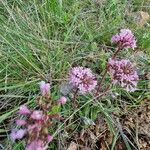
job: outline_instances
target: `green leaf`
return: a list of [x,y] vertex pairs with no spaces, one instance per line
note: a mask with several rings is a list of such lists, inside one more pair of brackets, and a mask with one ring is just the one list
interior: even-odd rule
[[60,105],[55,105],[57,106],[53,106],[52,109],[51,113],[54,114],[58,113],[59,111],[60,113],[60,107],[61,109]]
[[91,118],[92,120],[96,120],[97,116],[99,112],[98,108],[94,107],[91,109]]
[[16,109],[13,109],[13,110],[4,114],[0,116],[0,123],[2,123],[5,119],[9,118],[12,114],[12,113],[16,111]]
[[0,129],[0,133],[3,133],[8,131],[4,129]]

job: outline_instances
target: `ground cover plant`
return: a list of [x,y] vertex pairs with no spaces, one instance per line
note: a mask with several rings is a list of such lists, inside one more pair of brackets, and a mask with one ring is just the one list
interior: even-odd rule
[[74,150],[79,149],[83,150],[88,149],[96,150],[115,149],[144,149],[146,150],[150,148],[150,121],[149,114],[150,110],[149,101],[150,94],[149,89],[149,68],[150,64],[149,53],[150,43],[149,20],[138,16],[140,14],[149,13],[149,1],[130,1],[123,0],[119,1],[115,0],[85,0],[81,1],[71,0],[50,0],[40,1],[2,0],[0,3],[0,40],[1,44],[0,55],[0,119],[0,148],[17,150],[26,149],[47,149]]

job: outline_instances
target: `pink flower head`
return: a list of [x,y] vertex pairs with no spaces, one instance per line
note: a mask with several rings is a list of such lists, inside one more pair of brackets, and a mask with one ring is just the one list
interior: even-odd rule
[[16,133],[17,139],[22,139],[27,132],[27,130],[25,129],[19,129]]
[[71,69],[69,75],[69,81],[71,85],[75,88],[78,88],[80,93],[84,94],[85,93],[92,91],[94,88],[95,90],[96,84],[97,86],[97,81],[91,70],[89,68],[79,67],[75,67]]
[[47,139],[48,143],[52,141],[53,140],[53,136],[49,135],[48,135]]
[[42,140],[35,140],[33,141],[29,144],[27,146],[25,150],[46,150],[46,146],[45,148],[44,143]]
[[16,136],[17,129],[14,129],[11,131],[10,138],[13,142],[17,139]]
[[121,60],[116,60],[110,59],[108,63],[108,70],[110,74],[111,74],[113,78],[113,83],[116,84],[122,85],[120,86],[124,88],[128,91],[132,92],[136,90],[137,82],[139,79],[138,75],[135,69],[134,68],[133,64],[128,60],[123,59]]
[[10,135],[10,137],[13,142],[18,139],[22,139],[25,135],[27,132],[27,130],[25,129],[18,129],[20,130],[16,129],[13,129]]
[[43,117],[43,112],[41,111],[36,110],[32,112],[34,113],[31,114],[31,118],[37,120],[41,120]]
[[21,119],[17,120],[16,119],[16,124],[20,126],[26,125],[26,121],[24,120],[19,120]]
[[46,82],[42,81],[38,84],[40,84],[40,88],[42,96],[47,96],[49,94],[50,88],[50,84],[48,83],[44,83]]
[[19,110],[19,114],[23,115],[27,115],[31,113],[29,109],[28,110],[27,106],[23,105],[21,106],[20,106]]
[[67,101],[67,98],[63,96],[58,100],[58,104],[64,105]]
[[120,48],[127,48],[125,49],[132,48],[132,49],[136,48],[136,40],[132,32],[130,31],[132,30],[126,29],[121,29],[119,34],[114,35],[111,39],[112,42],[115,43],[120,44],[118,45],[122,47]]

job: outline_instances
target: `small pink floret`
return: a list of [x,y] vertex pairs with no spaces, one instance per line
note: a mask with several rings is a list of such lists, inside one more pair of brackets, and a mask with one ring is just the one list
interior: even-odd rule
[[27,132],[27,130],[25,129],[19,129],[16,134],[16,135],[18,139],[22,139],[24,137]]
[[26,121],[24,120],[22,120],[18,119],[17,121],[16,119],[16,124],[20,126],[26,125]]
[[132,48],[132,49],[136,48],[136,41],[135,37],[131,31],[132,30],[126,29],[122,29],[119,31],[121,32],[115,35],[111,38],[111,42],[116,43],[122,48],[127,48],[125,49]]
[[49,83],[45,83],[45,81],[42,81],[39,83],[42,96],[47,96],[49,94],[50,88],[50,84]]
[[53,140],[53,136],[49,135],[48,135],[47,139],[48,143],[52,141]]
[[31,114],[31,118],[37,120],[41,120],[43,117],[43,112],[41,111],[36,110],[32,112],[34,113]]
[[80,93],[84,94],[85,93],[90,92],[95,89],[96,85],[97,85],[97,81],[91,70],[89,68],[79,67],[74,67],[70,70],[69,75],[69,81],[71,85],[75,88],[78,88]]
[[11,141],[15,142],[16,138],[17,139],[16,135],[17,129],[13,129],[10,134],[10,137]]
[[27,106],[23,105],[21,106],[20,106],[19,110],[19,114],[23,115],[27,115],[31,113],[29,109],[28,110]]
[[58,100],[58,104],[64,105],[67,101],[67,98],[63,96]]
[[16,129],[13,129],[10,135],[10,137],[13,142],[18,139],[22,139],[25,135],[27,132],[27,130],[25,129],[18,129],[20,130]]

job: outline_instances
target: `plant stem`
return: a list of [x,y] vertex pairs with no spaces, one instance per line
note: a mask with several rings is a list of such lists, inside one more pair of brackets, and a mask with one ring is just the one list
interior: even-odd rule
[[77,103],[76,102],[78,91],[78,89],[76,89],[75,93],[74,91],[73,103],[73,107],[75,108]]
[[106,68],[101,80],[100,84],[98,86],[95,96],[99,96],[98,95],[101,89],[101,85],[103,81],[104,80],[108,70],[108,69],[107,65]]
[[[106,65],[105,71],[103,75],[99,85],[98,86],[95,96],[98,96],[99,92],[100,92],[102,83],[104,80],[108,71],[108,65]],[[120,45],[117,50],[115,52],[112,57],[112,59],[116,59],[115,58],[121,49]]]
[[97,98],[101,98],[102,97],[109,91],[112,85],[112,79],[111,82],[106,88],[104,92],[105,93],[102,93],[99,97],[97,94]]
[[117,50],[115,52],[112,57],[112,59],[116,59],[115,58],[121,49],[122,49],[120,45]]

